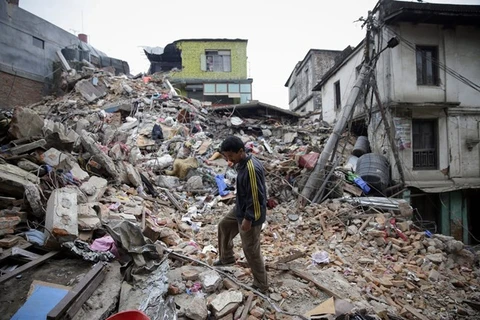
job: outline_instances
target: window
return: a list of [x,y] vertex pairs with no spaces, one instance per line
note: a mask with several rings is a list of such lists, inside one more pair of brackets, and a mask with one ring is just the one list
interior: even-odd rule
[[334,93],[335,105],[335,109],[337,109],[337,110],[341,108],[341,94],[340,85],[340,81],[338,81],[334,83]]
[[412,122],[413,146],[413,170],[437,169],[437,153],[438,155],[437,146],[437,124],[436,120],[418,119],[414,119]]
[[44,40],[34,37],[32,37],[32,44],[37,47],[41,49],[44,49]]
[[438,56],[438,47],[434,46],[416,46],[416,59],[417,81],[417,85],[422,85],[439,86],[439,79]]
[[206,66],[205,71],[210,72],[231,72],[231,55],[230,50],[208,50],[205,52]]

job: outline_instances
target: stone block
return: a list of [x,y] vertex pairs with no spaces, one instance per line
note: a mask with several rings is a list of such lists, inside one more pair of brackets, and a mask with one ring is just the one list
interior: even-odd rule
[[102,97],[106,94],[106,87],[99,82],[98,83],[95,87],[89,79],[83,79],[85,80],[78,81],[75,85],[75,90],[80,93],[87,102],[92,102]]
[[[78,217],[77,194],[75,190],[71,188],[62,188],[58,189],[54,189],[47,202],[47,207],[45,223],[45,228],[50,231],[53,235],[66,240],[70,240],[78,235]],[[49,232],[45,231],[46,235],[49,236]]]
[[107,180],[96,176],[92,176],[88,181],[83,183],[80,188],[87,196],[87,201],[90,202],[98,202],[103,195],[106,189],[108,182]]
[[27,108],[17,107],[15,109],[10,123],[9,132],[15,139],[19,139],[26,138],[43,135],[43,130],[44,122],[43,118],[39,116],[36,112],[31,109]]
[[183,271],[182,270],[181,276],[182,274],[182,279],[184,279],[186,281],[190,280],[191,281],[196,281],[199,277],[199,272],[193,269],[188,269]]
[[0,229],[11,229],[21,222],[21,221],[20,217],[14,216],[10,216],[6,217],[0,217]]
[[264,309],[259,307],[256,307],[250,311],[250,314],[259,319],[261,319],[265,313],[265,311]]
[[218,273],[214,270],[210,270],[204,272],[200,274],[200,280],[202,283],[202,285],[206,292],[209,293],[215,292],[216,290],[220,288],[223,283],[222,279]]
[[221,310],[219,312],[215,313],[216,318],[219,319],[224,317],[229,314],[233,313],[237,310],[240,305],[240,303],[230,303]]
[[68,156],[66,155],[65,155],[60,151],[54,148],[49,149],[43,153],[42,158],[42,159],[44,163],[53,167],[57,167],[60,163],[63,160]]
[[127,162],[124,162],[123,164],[125,168],[126,173],[128,177],[128,179],[132,186],[133,186],[136,188],[140,186],[142,186],[142,181],[140,175],[136,169],[133,165]]
[[200,296],[196,296],[186,308],[185,311],[185,315],[189,318],[195,320],[203,320],[207,318],[208,314],[208,310],[206,304],[206,302],[204,298]]
[[212,300],[211,305],[215,313],[217,313],[224,309],[225,307],[231,303],[241,303],[243,300],[243,296],[242,292],[238,291],[224,291],[216,296],[214,300]]
[[37,217],[43,217],[44,213],[43,204],[42,199],[40,193],[40,187],[35,184],[31,183],[26,185],[25,186],[25,192],[24,194],[26,199],[32,210],[33,215]]
[[78,227],[80,231],[93,230],[101,228],[101,222],[93,206],[99,205],[95,203],[89,203],[85,204],[78,204]]

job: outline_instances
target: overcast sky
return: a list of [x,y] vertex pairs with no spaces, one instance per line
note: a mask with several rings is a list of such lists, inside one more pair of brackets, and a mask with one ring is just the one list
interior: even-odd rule
[[[146,0],[129,1],[121,0],[20,0],[20,7],[74,34],[83,33],[87,34],[92,45],[112,57],[128,61],[132,74],[147,71],[149,63],[140,46],[163,47],[175,40],[197,38],[239,38],[248,40],[247,50],[248,58],[248,76],[253,78],[253,99],[283,108],[288,108],[288,90],[284,85],[297,62],[304,58],[309,49],[321,49],[342,50],[349,45],[356,46],[365,35],[365,30],[361,28],[362,22],[355,22],[375,6],[377,0],[307,0],[285,1],[248,0],[238,1],[213,0],[203,1],[194,0],[172,1]],[[480,4],[480,0],[436,0],[427,2]]]

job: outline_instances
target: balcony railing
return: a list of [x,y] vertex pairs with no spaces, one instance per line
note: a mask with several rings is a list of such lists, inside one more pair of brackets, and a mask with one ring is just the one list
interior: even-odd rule
[[415,149],[413,152],[413,169],[437,169],[437,153],[436,149]]

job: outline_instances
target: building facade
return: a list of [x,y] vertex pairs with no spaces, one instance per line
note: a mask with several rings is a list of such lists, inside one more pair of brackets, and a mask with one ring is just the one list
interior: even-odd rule
[[215,105],[225,105],[246,103],[252,100],[252,79],[247,77],[247,40],[239,39],[185,39],[176,41],[166,46],[161,54],[156,54],[145,52],[151,63],[149,73],[164,72],[169,72],[169,79],[174,87],[180,90],[182,95],[203,101],[208,101]]
[[[436,230],[468,243],[479,242],[480,232],[472,227],[480,223],[477,213],[480,208],[480,60],[480,6],[439,4],[382,0],[374,10],[374,24],[381,27],[372,29],[368,56],[375,57],[374,80],[378,88],[379,102],[371,90],[372,81],[363,84],[360,102],[356,104],[353,119],[361,119],[368,127],[368,135],[373,152],[385,155],[390,160],[393,183],[404,180],[404,186],[409,189],[404,194],[421,215],[421,221],[429,221]],[[335,68],[315,87],[322,92],[324,120],[332,123],[338,120],[346,100],[356,81],[348,80],[357,78],[359,70],[366,57],[366,47],[363,41],[354,52]],[[394,141],[390,144],[380,109],[384,108]],[[394,37],[399,40],[399,46],[383,51],[388,41]],[[398,161],[393,155],[398,152]]]
[[11,108],[18,105],[27,105],[41,100],[42,96],[52,93],[54,75],[57,68],[53,66],[59,59],[57,53],[58,49],[65,52],[69,60],[80,60],[85,59],[98,67],[113,66],[118,72],[129,74],[129,68],[126,62],[111,58],[81,40],[76,36],[23,9],[18,6],[18,1],[10,0],[6,1],[2,0],[0,4],[0,96],[0,108]]
[[299,61],[291,73],[285,85],[289,91],[289,109],[300,114],[306,114],[314,112],[321,113],[321,108],[322,104],[321,95],[318,91],[312,91],[313,87],[334,64],[336,59],[341,55],[342,51],[332,50],[328,50],[310,49],[302,61]]

